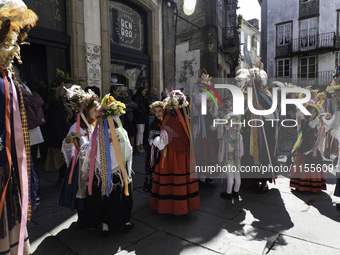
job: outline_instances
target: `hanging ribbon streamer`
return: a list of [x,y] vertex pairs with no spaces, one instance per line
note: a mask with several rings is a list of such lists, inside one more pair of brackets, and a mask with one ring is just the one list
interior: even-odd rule
[[91,146],[90,161],[89,178],[88,191],[89,195],[92,195],[92,185],[94,176],[95,162],[96,155],[97,149],[97,138],[98,126],[97,124],[93,132],[91,140]]
[[5,73],[2,68],[1,70],[4,83],[5,93],[5,117],[6,131],[5,144],[6,152],[8,160],[8,164],[9,174],[8,179],[5,186],[4,187],[0,202],[0,218],[1,218],[3,210],[5,199],[6,193],[10,178],[11,178],[12,163],[11,150],[11,128],[10,124],[11,114],[10,109],[11,111],[10,104],[11,106],[10,89],[9,84],[6,77]]
[[[107,173],[107,189],[106,194],[109,198],[111,187],[112,171],[111,164],[111,160],[110,145],[108,127],[108,120],[106,119],[103,120],[104,126],[105,141],[106,155]],[[113,139],[113,134],[111,133],[112,141]]]
[[119,128],[122,135],[122,138],[124,142],[124,152],[123,161],[125,167],[126,165],[126,142],[127,142],[125,138],[125,137],[124,133],[125,135],[124,129],[121,122],[119,117],[113,116],[114,119],[118,125],[118,129]]
[[16,89],[12,83],[13,103],[13,121],[15,144],[19,172],[21,192],[21,221],[19,239],[18,254],[23,254],[24,245],[26,232],[26,228],[28,209],[28,188],[29,182],[28,184],[27,164],[25,147],[24,142],[24,136],[23,131],[20,114],[20,110],[18,108],[19,104]]
[[119,143],[118,140],[117,135],[114,124],[112,116],[108,116],[107,119],[109,126],[113,142],[113,145],[115,150],[115,154],[123,177],[124,185],[124,192],[126,196],[129,196],[128,185],[127,176],[125,166],[123,162],[122,156]]
[[[28,179],[28,183],[31,183],[31,160],[30,141],[28,129],[28,125],[25,107],[22,93],[15,75],[12,76],[13,80],[9,77],[12,83],[16,86],[18,93],[18,101],[20,101],[20,107],[21,119],[24,137],[24,141],[26,154],[27,168]],[[31,219],[31,202],[29,198],[28,203],[28,213],[27,220],[30,221]],[[31,197],[31,185],[29,185],[28,188],[28,195],[30,199]],[[12,66],[12,73],[14,74],[14,69]]]
[[102,196],[106,195],[107,187],[107,171],[106,156],[105,137],[103,120],[101,117],[98,124],[99,128],[99,135],[98,133],[99,139],[99,145],[100,155],[101,175],[101,181],[102,183],[101,188],[101,192]]
[[[71,184],[72,183],[72,179],[74,171],[75,163],[76,163],[76,159],[78,154],[78,150],[76,146],[75,148],[74,155],[73,157],[71,171],[69,177],[68,184]],[[77,133],[81,132],[80,131],[80,113],[78,113],[77,118]]]

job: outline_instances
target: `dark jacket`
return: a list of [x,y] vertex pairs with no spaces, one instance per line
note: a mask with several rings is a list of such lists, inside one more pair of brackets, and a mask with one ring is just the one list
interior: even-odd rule
[[117,100],[125,104],[126,106],[125,112],[126,112],[124,119],[125,121],[129,122],[133,122],[134,118],[134,108],[135,110],[138,106],[128,95],[126,98],[122,97],[118,97],[118,99]]
[[134,115],[134,118],[135,124],[145,124],[146,122],[148,110],[147,112],[146,99],[140,96],[137,96],[132,99],[137,105],[137,109],[136,107],[133,111]]

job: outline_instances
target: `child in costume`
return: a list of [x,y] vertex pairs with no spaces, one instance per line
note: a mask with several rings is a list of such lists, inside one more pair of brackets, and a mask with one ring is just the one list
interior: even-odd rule
[[150,202],[150,208],[156,210],[161,214],[169,214],[182,215],[194,210],[198,209],[200,205],[198,191],[198,180],[195,174],[190,172],[195,169],[194,165],[194,161],[190,156],[190,130],[187,112],[187,107],[188,103],[184,94],[179,89],[171,92],[169,96],[165,100],[165,112],[160,135],[155,138],[152,144],[162,151],[160,161],[155,167]]
[[35,13],[27,8],[23,1],[19,0],[6,1],[1,1],[0,8],[0,18],[1,22],[0,37],[0,123],[0,254],[30,254],[30,247],[26,229],[26,224],[31,218],[31,208],[30,197],[33,191],[30,186],[32,181],[30,146],[30,141],[27,122],[27,118],[23,100],[23,96],[17,83],[14,82],[12,78],[13,71],[12,64],[14,56],[21,65],[20,52],[20,45],[24,44],[28,31],[35,25],[38,18]]
[[[220,143],[219,158],[220,166],[223,167],[224,166],[229,167],[227,173],[227,185],[225,185],[225,192],[221,193],[220,196],[229,200],[231,200],[233,197],[239,199],[239,191],[241,183],[240,167],[241,165],[241,158],[244,154],[243,143],[243,139],[240,131],[241,125],[231,125],[229,124],[232,119],[234,122],[241,123],[241,118],[237,116],[226,116],[225,118],[229,121],[225,128],[225,132],[222,138],[221,145]],[[232,167],[236,167],[233,170]]]
[[61,150],[64,156],[68,168],[62,185],[59,201],[59,206],[70,208],[72,211],[77,208],[78,216],[77,226],[90,230],[94,230],[99,225],[101,212],[100,189],[96,186],[93,187],[95,196],[90,196],[87,192],[88,181],[87,178],[83,178],[82,169],[85,153],[89,146],[89,142],[91,138],[94,128],[93,124],[95,120],[99,103],[97,102],[98,96],[91,91],[87,93],[80,88],[80,86],[74,85],[69,89],[67,89],[67,95],[70,101],[70,105],[73,110],[79,112],[77,115],[77,122],[71,126],[67,136],[63,141]]
[[[301,125],[301,133],[292,151],[293,151],[299,146],[297,154],[291,170],[291,174],[290,187],[292,187],[299,191],[309,194],[310,192],[315,193],[323,191],[321,190],[326,190],[326,186],[325,171],[314,171],[310,166],[314,165],[316,167],[322,165],[322,158],[319,149],[320,142],[322,141],[323,131],[323,121],[320,121],[321,115],[319,116],[320,109],[317,106],[314,101],[311,100],[303,106],[313,115],[309,116],[302,116]],[[308,163],[308,166],[304,165]]]
[[150,108],[150,113],[154,114],[156,117],[151,123],[150,128],[148,142],[149,140],[150,147],[148,151],[146,164],[145,171],[145,178],[143,190],[151,194],[151,190],[153,178],[153,174],[155,166],[159,161],[160,155],[160,150],[156,147],[152,145],[153,140],[158,136],[160,135],[160,131],[162,122],[163,114],[163,105],[164,105],[162,101],[157,101],[155,102],[149,106]]
[[132,159],[133,155],[127,132],[122,126],[119,116],[125,113],[124,109],[125,105],[118,101],[108,94],[103,98],[100,108],[100,115],[93,133],[89,148],[86,152],[85,160],[82,173],[89,180],[88,191],[89,195],[96,192],[90,188],[93,187],[92,183],[99,187],[100,191],[100,197],[102,197],[102,235],[108,235],[111,230],[118,230],[122,228],[125,231],[131,230],[134,226],[130,221],[133,203],[132,196]]

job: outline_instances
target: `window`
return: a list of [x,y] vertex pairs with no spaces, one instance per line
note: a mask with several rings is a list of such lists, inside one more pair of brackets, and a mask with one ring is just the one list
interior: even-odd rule
[[286,25],[281,25],[277,27],[278,41],[278,45],[283,45],[290,44],[291,42],[291,24],[284,24]]
[[317,39],[317,19],[315,18],[311,19],[309,19],[307,20],[301,21],[300,26],[300,45],[302,50],[305,49],[311,49],[315,48]]
[[301,62],[300,77],[303,78],[316,78],[316,58],[314,57],[303,57],[302,59],[301,57]]
[[282,59],[277,61],[277,77],[290,77],[290,59]]
[[251,38],[249,34],[247,37],[247,48],[250,53],[251,47]]
[[245,39],[244,33],[242,30],[241,32],[241,55],[244,56],[243,45],[244,47]]
[[257,45],[256,43],[257,49],[257,56],[260,56],[260,44],[257,40]]

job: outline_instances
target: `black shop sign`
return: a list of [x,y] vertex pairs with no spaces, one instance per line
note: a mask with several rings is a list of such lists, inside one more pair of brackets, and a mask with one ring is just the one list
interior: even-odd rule
[[141,16],[135,11],[129,7],[126,6],[119,3],[110,4],[110,31],[111,35],[110,35],[112,43],[119,44],[123,46],[133,48],[139,50],[143,50],[143,21]]

